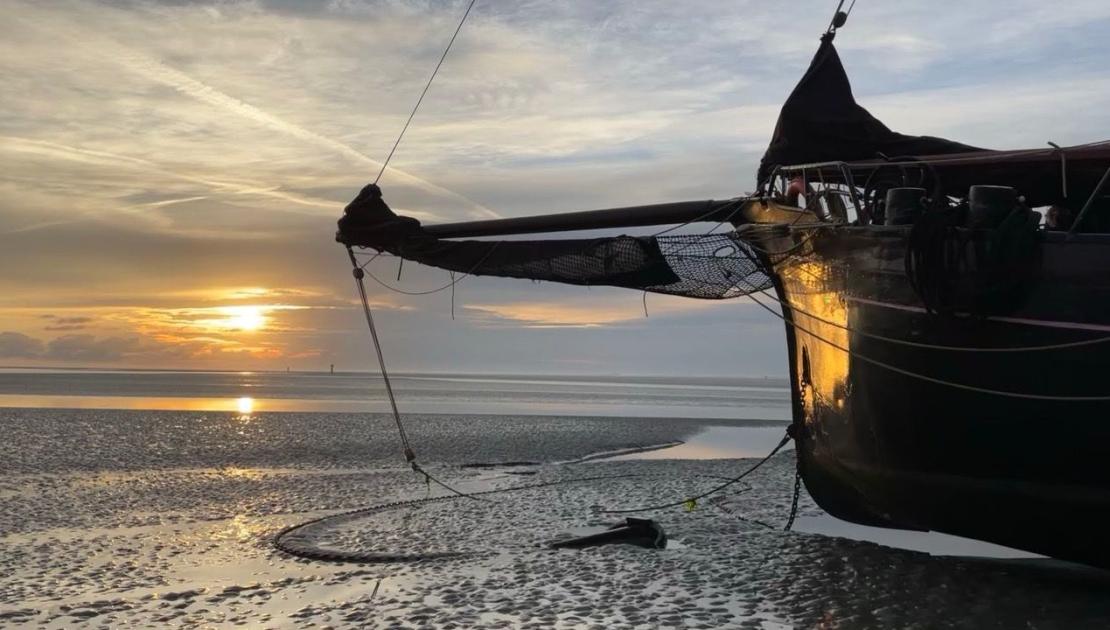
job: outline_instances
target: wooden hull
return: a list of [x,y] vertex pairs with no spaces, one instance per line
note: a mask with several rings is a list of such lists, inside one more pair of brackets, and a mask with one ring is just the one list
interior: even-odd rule
[[839,228],[793,232],[764,243],[772,251],[801,245],[801,255],[776,263],[776,284],[786,317],[794,400],[794,430],[802,476],[809,491],[820,506],[841,519],[869,525],[939,531],[1110,568],[1110,542],[1106,537],[1110,500],[1110,402],[1022,398],[960,388],[940,381],[976,388],[1053,397],[1105,396],[1110,393],[1110,343],[1021,352],[959,352],[893,343],[878,336],[936,346],[1007,348],[1050,345],[1110,336],[1110,235],[1082,235],[1068,243],[1061,234],[1046,234],[1042,264],[1022,305],[1004,316],[988,318],[945,318],[927,313],[909,284],[903,265],[908,230],[896,228]]

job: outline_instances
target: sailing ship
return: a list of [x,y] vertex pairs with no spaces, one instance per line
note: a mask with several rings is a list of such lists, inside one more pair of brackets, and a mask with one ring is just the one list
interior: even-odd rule
[[[346,209],[336,237],[355,256],[387,253],[454,272],[619,287],[706,299],[750,296],[785,322],[792,397],[792,424],[799,474],[817,504],[835,517],[870,526],[938,531],[1110,568],[1110,546],[1105,537],[1110,504],[1110,241],[1110,142],[998,152],[935,137],[905,135],[892,131],[857,103],[834,44],[841,13],[826,33],[807,71],[785,103],[759,170],[757,193],[726,200],[701,200],[540,216],[430,225],[392,213],[376,184],[367,186]],[[715,224],[706,233],[520,240],[467,240],[511,235],[700,223]]]

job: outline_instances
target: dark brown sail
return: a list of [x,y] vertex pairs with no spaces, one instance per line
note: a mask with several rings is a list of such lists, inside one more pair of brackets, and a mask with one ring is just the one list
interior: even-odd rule
[[833,42],[834,33],[828,33],[824,37],[808,69],[783,105],[770,143],[761,161],[758,174],[759,183],[764,184],[775,166],[832,161],[850,161],[877,158],[977,152],[983,149],[937,137],[904,135],[891,130],[856,102],[848,78]]

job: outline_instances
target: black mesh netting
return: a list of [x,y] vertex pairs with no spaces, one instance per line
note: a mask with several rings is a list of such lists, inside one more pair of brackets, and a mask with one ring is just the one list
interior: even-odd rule
[[771,288],[772,282],[766,266],[757,255],[753,245],[734,232],[722,234],[661,236],[656,238],[663,255],[678,280],[670,284],[646,289],[656,292],[708,299],[721,299],[732,298]]
[[359,264],[365,265],[366,259],[384,252],[409,260],[468,275],[523,278],[581,285],[607,285],[705,299],[726,299],[769,288],[772,284],[766,265],[773,259],[737,231],[699,234],[664,234],[653,236],[621,236],[584,239],[511,240],[489,241],[440,239],[430,234],[414,219],[396,215],[385,203],[377,186],[370,185],[346,208],[344,217],[339,221],[337,240],[366,255]]
[[[753,245],[734,232],[717,234],[640,237],[621,236],[586,240],[514,241],[463,241],[419,240],[383,250],[407,259],[469,275],[511,277],[583,285],[607,285],[703,299],[728,299],[773,287],[765,266]],[[378,253],[372,250],[360,250],[359,258],[364,262]]]

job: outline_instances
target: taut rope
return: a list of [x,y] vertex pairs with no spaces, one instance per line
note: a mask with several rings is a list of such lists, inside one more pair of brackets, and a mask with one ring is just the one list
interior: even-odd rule
[[440,68],[444,62],[450,50],[474,5],[477,0],[471,0],[458,25],[422,91],[389,153],[373,183],[377,184],[381,178],[407,130],[432,84]]

